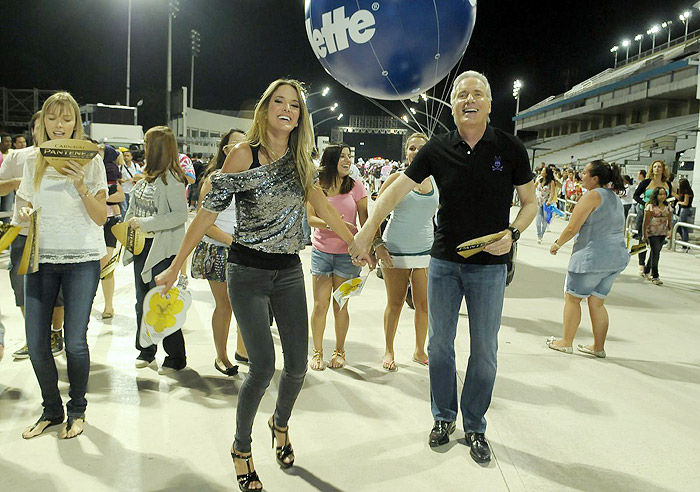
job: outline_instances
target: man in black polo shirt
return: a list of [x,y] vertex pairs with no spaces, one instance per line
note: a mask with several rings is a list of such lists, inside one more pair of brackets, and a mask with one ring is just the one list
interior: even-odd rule
[[[487,124],[491,107],[491,90],[486,76],[469,70],[456,78],[451,94],[452,111],[457,130],[433,137],[419,152],[407,170],[386,189],[376,203],[372,214],[351,245],[350,252],[354,257],[368,251],[375,231],[383,219],[411,189],[430,175],[434,176],[440,195],[437,230],[431,253],[428,289],[429,321],[429,343],[428,347],[432,412],[435,422],[429,438],[432,447],[447,443],[455,425],[458,409],[454,342],[462,298],[466,298],[470,331],[470,356],[460,403],[466,437],[472,458],[481,464],[490,461],[491,453],[484,435],[486,427],[485,414],[489,406],[496,374],[498,337],[506,280],[507,254],[524,229],[532,222],[537,210],[532,175],[526,150],[517,138]],[[507,232],[502,239],[486,247],[484,251],[465,259],[454,251],[461,242],[500,231]],[[521,208],[515,220],[508,224],[514,186],[519,196]]]

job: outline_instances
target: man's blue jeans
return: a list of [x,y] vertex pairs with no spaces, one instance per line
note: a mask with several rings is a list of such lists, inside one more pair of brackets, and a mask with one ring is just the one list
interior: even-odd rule
[[464,264],[431,258],[429,269],[428,290],[429,322],[429,340],[428,347],[431,396],[431,408],[434,420],[455,421],[458,413],[457,398],[457,383],[454,346],[461,302],[465,298],[468,311],[470,335],[470,355],[460,403],[465,432],[485,432],[486,426],[485,414],[490,404],[497,368],[498,333],[500,326],[507,270],[506,265],[480,265]]
[[71,400],[67,403],[67,416],[80,417],[85,413],[87,402],[85,397],[90,367],[90,359],[86,336],[89,317],[99,281],[100,267],[99,260],[80,263],[66,264],[41,263],[39,271],[25,277],[25,320],[26,338],[31,362],[42,392],[44,414],[48,417],[59,417],[64,414],[58,384],[58,375],[51,349],[51,322],[54,305],[60,288],[63,289],[65,315],[64,322],[64,335],[68,377],[70,385],[69,395]]

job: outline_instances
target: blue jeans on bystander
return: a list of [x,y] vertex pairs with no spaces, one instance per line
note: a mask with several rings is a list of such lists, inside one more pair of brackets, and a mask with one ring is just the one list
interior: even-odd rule
[[69,395],[70,399],[67,405],[68,416],[79,417],[84,415],[87,404],[85,396],[90,368],[90,358],[86,335],[92,305],[99,281],[100,267],[99,260],[79,263],[63,264],[40,263],[39,271],[25,276],[25,320],[26,338],[31,362],[42,392],[44,414],[48,417],[59,417],[63,415],[63,408],[58,383],[58,375],[51,349],[51,322],[54,305],[60,288],[63,292],[65,312],[64,325],[64,335],[68,377],[70,385]]

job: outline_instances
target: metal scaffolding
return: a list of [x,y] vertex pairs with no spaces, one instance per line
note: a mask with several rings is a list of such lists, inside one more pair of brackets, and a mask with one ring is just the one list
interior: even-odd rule
[[2,99],[1,103],[1,118],[0,125],[3,127],[26,127],[31,119],[32,115],[41,108],[47,98],[57,91],[53,90],[27,89],[10,89],[3,87],[0,90]]

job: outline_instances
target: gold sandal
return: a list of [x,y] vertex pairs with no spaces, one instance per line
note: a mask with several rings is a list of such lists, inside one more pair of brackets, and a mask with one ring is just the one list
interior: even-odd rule
[[343,350],[340,351],[336,349],[333,353],[329,363],[329,367],[334,369],[338,369],[344,367],[346,363],[345,356],[345,351]]
[[320,371],[325,370],[326,366],[323,360],[323,349],[319,350],[313,349],[313,355],[311,360],[308,366],[313,370]]

